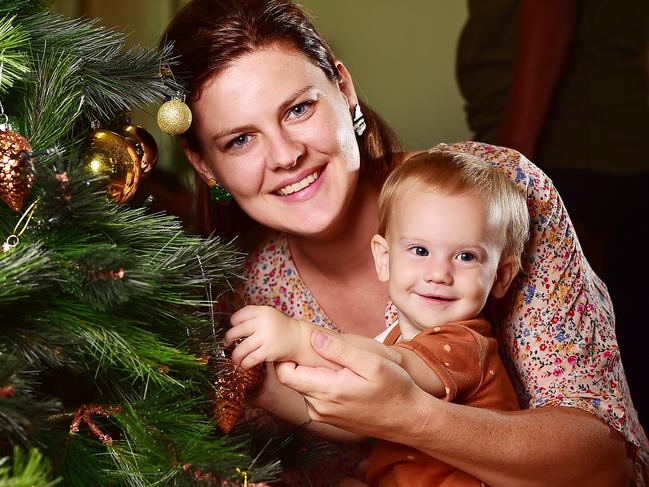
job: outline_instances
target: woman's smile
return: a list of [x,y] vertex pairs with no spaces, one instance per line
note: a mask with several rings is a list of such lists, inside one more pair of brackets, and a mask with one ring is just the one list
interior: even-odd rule
[[[322,172],[322,168],[317,168],[316,170],[308,169],[291,179],[297,179],[297,182],[282,183],[282,187],[278,190],[274,191],[275,194],[284,197],[295,195],[312,186],[320,177]],[[306,177],[302,176],[306,172],[308,173]]]
[[290,233],[303,235],[326,234],[339,231],[358,179],[360,157],[352,122],[349,101],[354,95],[351,80],[333,84],[320,69],[299,53],[275,45],[240,56],[207,84],[192,107],[195,117],[195,129],[205,151],[193,156],[198,167],[205,167],[205,180],[213,177],[227,189],[246,213],[265,226]]

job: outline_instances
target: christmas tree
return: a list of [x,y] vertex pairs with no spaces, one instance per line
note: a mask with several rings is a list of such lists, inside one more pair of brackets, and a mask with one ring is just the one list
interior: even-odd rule
[[[132,110],[162,103],[182,91],[173,76],[174,61],[166,51],[124,47],[124,36],[91,20],[68,19],[44,10],[47,2],[32,0],[4,0],[0,1],[0,279],[0,486],[65,485],[77,486],[234,485],[268,481],[276,476],[277,464],[258,459],[246,435],[223,435],[207,411],[223,418],[223,412],[209,403],[217,387],[229,385],[233,369],[217,367],[224,354],[213,304],[223,292],[234,285],[243,256],[229,243],[186,235],[177,219],[130,205],[128,201],[155,162],[156,146],[149,134],[126,118]],[[241,397],[217,396],[225,400],[241,401]]]

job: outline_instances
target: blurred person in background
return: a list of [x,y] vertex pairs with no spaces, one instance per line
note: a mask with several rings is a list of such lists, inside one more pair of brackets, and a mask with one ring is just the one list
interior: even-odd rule
[[621,2],[605,0],[468,0],[469,16],[459,42],[457,56],[457,79],[466,103],[467,120],[476,140],[515,148],[535,162],[553,180],[568,210],[589,263],[606,284],[613,300],[618,341],[633,400],[644,425],[649,425],[649,386],[645,375],[644,342],[639,338],[648,320],[642,304],[648,290],[649,260],[637,254],[639,247],[649,239],[648,227],[649,199],[645,194],[649,185],[649,3],[645,0],[625,0]]

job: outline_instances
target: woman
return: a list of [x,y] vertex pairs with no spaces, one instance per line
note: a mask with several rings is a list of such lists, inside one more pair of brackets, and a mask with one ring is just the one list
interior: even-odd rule
[[[299,8],[284,0],[194,0],[177,15],[165,34],[181,60],[174,72],[188,81],[194,123],[184,139],[185,154],[205,183],[214,179],[232,194],[240,209],[271,232],[249,258],[244,292],[248,304],[272,304],[287,313],[337,330],[374,336],[384,329],[387,288],[375,279],[369,243],[377,223],[376,197],[387,172],[410,155],[401,153],[389,128],[358,100],[349,71],[335,57]],[[635,464],[635,480],[639,483],[644,460],[638,447],[647,443],[631,404],[614,337],[612,311],[606,291],[583,258],[566,213],[548,178],[515,151],[467,143],[442,148],[471,152],[492,161],[526,189],[534,227],[525,278],[506,305],[494,310],[499,319],[498,335],[512,372],[521,382],[521,401],[528,410],[515,413],[496,413],[445,403],[420,391],[394,363],[314,335],[314,348],[341,365],[363,364],[333,372],[286,366],[279,369],[279,380],[304,394],[312,417],[364,434],[414,446],[493,485],[628,485]],[[409,415],[399,414],[407,400]]]

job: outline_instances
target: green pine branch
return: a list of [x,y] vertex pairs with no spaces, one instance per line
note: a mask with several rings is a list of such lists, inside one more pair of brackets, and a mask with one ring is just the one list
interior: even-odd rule
[[39,399],[37,391],[39,384],[36,372],[25,368],[15,354],[9,353],[5,350],[0,350],[0,437],[19,443],[25,446],[34,446],[34,436],[50,429],[43,418],[48,415],[57,411],[60,407],[60,403],[53,399]]
[[[55,265],[51,260],[49,251],[39,241],[31,244],[22,244],[18,252],[0,252],[0,314],[3,308],[16,305],[16,303],[42,291],[54,283],[57,273]],[[5,230],[4,235],[10,235]]]
[[[0,312],[4,321],[0,341],[0,387],[7,386],[0,400],[0,434],[19,443],[40,445],[68,486],[195,485],[197,472],[236,482],[240,480],[235,467],[249,472],[250,481],[275,479],[279,465],[269,456],[259,459],[247,435],[222,436],[208,417],[212,373],[199,358],[223,353],[222,331],[213,310],[213,303],[237,284],[243,255],[229,242],[186,235],[177,218],[114,203],[106,195],[107,176],[92,175],[87,168],[89,123],[97,118],[107,127],[125,112],[161,101],[182,90],[173,78],[160,75],[175,64],[168,47],[159,52],[139,47],[125,49],[125,35],[99,26],[96,20],[72,20],[36,9],[45,3],[38,0],[7,0],[0,2],[0,48],[4,72],[0,85],[3,104],[15,130],[27,137],[36,154],[21,170],[33,172],[33,189],[24,208],[35,202],[33,217],[17,230],[18,216],[0,204],[0,240],[20,232],[20,244],[0,255]],[[108,418],[99,415],[81,423],[79,432],[70,432],[70,425],[80,405],[92,403],[115,407]],[[95,426],[113,436],[112,445],[102,443],[96,436]],[[10,480],[28,469],[0,470]],[[46,486],[50,474],[33,483]]]
[[[124,435],[108,449],[116,467],[112,475],[123,480],[126,485],[184,485],[193,480],[193,472],[199,469],[203,472],[209,472],[222,479],[236,476],[236,472],[232,469],[232,465],[237,465],[244,469],[251,461],[247,453],[244,439],[234,445],[224,437],[215,436],[216,424],[209,421],[205,412],[207,408],[204,399],[177,395],[176,397],[153,396],[139,402],[129,397],[124,412],[115,416]],[[139,457],[136,452],[144,450],[150,452],[146,459]]]
[[29,72],[28,60],[25,50],[29,48],[28,41],[28,34],[23,30],[14,25],[15,17],[1,17],[1,6],[0,9],[0,67],[1,71],[0,84],[0,95],[5,93],[17,83],[25,74]]
[[160,52],[138,46],[125,50],[125,35],[117,31],[98,26],[98,20],[70,19],[49,13],[43,13],[23,20],[22,25],[32,35],[32,48],[36,56],[48,49],[64,51],[81,62],[86,96],[84,110],[88,119],[110,120],[123,112],[145,107],[149,104],[170,97],[182,89],[172,77],[164,79],[161,73],[161,67],[175,65],[169,47]]
[[50,5],[53,0],[3,0],[0,3],[0,16],[9,15],[18,15],[23,16],[33,14],[33,13],[42,11]]
[[81,112],[84,98],[84,89],[81,72],[81,63],[79,59],[68,53],[52,49],[52,52],[45,52],[34,55],[33,74],[23,88],[24,94],[22,103],[15,107],[16,112],[23,115],[17,128],[30,142],[34,149],[50,148],[70,137],[70,132]]
[[178,370],[196,368],[199,364],[198,359],[167,343],[158,335],[127,318],[99,312],[75,301],[60,299],[56,307],[47,311],[43,318],[50,321],[52,327],[61,330],[61,332],[75,337],[76,350],[63,352],[83,357],[91,372],[98,378],[110,377],[110,373],[120,373],[132,383],[137,381],[145,385],[150,384],[171,388],[184,386],[183,382],[175,376]]
[[49,480],[52,475],[52,468],[50,463],[38,449],[31,449],[27,454],[21,448],[14,448],[12,458],[7,457],[0,459],[0,487],[52,487],[60,482],[61,478],[54,480]]

